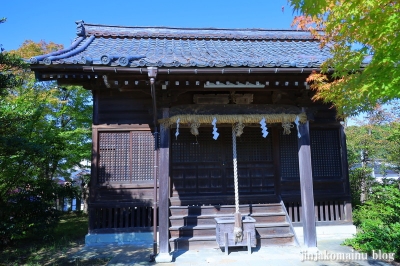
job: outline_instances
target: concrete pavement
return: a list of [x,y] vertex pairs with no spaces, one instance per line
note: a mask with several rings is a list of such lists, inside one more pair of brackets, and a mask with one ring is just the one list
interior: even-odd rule
[[[307,249],[302,247],[292,246],[277,246],[271,247],[253,248],[252,254],[248,254],[247,249],[239,248],[229,248],[229,255],[225,255],[223,250],[210,248],[187,251],[173,252],[173,263],[162,263],[148,262],[152,253],[152,248],[147,246],[134,246],[130,245],[86,247],[80,251],[73,255],[72,259],[82,259],[96,257],[111,258],[108,265],[118,266],[127,265],[150,265],[173,266],[197,266],[208,265],[251,266],[266,265],[283,266],[291,265],[314,266],[369,266],[400,265],[395,263],[391,264],[354,251],[351,247],[342,246],[343,239],[325,239],[318,241],[318,249]],[[380,258],[388,258],[390,254],[380,254]],[[380,253],[376,253],[377,258]]]

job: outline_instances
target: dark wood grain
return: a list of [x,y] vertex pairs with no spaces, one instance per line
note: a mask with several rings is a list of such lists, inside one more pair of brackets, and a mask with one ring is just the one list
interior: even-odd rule
[[[169,175],[170,171],[169,166],[170,166],[169,157],[169,145],[170,147],[169,135],[170,129],[163,126],[160,126],[160,143],[159,156],[160,160],[159,169],[159,187],[160,185],[159,194],[159,253],[169,253],[169,197]],[[163,117],[169,117],[169,108],[163,108]]]
[[304,240],[304,244],[308,247],[316,247],[317,243],[316,234],[315,218],[314,207],[314,199],[313,182],[312,173],[311,156],[310,143],[309,126],[308,122],[304,123],[305,124],[300,124],[299,129],[301,136],[298,142],[299,169],[300,175],[300,181],[301,197],[303,224]]

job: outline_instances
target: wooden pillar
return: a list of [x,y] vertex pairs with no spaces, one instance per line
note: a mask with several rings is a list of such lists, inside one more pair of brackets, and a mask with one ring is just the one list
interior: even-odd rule
[[346,136],[345,131],[343,125],[341,125],[340,130],[340,135],[341,153],[342,173],[343,178],[345,181],[345,182],[344,186],[346,195],[351,195],[349,177],[349,173],[348,168],[349,170],[348,164],[347,147],[346,140]]
[[274,178],[275,194],[280,201],[281,199],[281,170],[280,161],[279,136],[279,132],[277,127],[273,127],[272,130],[272,142],[273,148],[272,146],[273,153],[274,173]]
[[309,125],[308,121],[305,123],[299,125],[299,131],[301,135],[298,142],[299,169],[300,175],[300,181],[302,212],[302,218],[304,241],[304,245],[307,247],[317,247],[316,234],[315,212],[314,207],[313,182],[312,173],[311,157],[310,142]]
[[91,169],[91,175],[89,185],[89,197],[88,201],[89,207],[88,205],[89,213],[89,233],[91,233],[94,228],[94,221],[95,217],[94,214],[94,210],[91,209],[90,204],[94,202],[95,196],[95,188],[97,184],[98,170],[98,163],[99,153],[98,155],[99,147],[99,141],[98,128],[92,126],[92,148]]
[[93,102],[93,123],[94,125],[98,125],[99,123],[99,93],[96,91],[92,90]]
[[[159,253],[156,258],[156,262],[172,262],[172,257],[169,253],[169,171],[170,173],[169,164],[169,151],[170,139],[169,128],[162,125],[160,125],[160,135],[159,164],[159,230]],[[169,117],[169,108],[162,108],[163,118]]]

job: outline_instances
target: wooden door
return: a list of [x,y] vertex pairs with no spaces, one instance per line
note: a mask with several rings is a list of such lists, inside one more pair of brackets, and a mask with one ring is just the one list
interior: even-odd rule
[[[182,198],[198,198],[200,205],[205,196],[209,203],[211,198],[226,197],[234,196],[233,162],[232,164],[232,137],[231,128],[218,128],[219,137],[216,141],[212,137],[212,127],[209,128],[200,128],[197,138],[191,134],[189,129],[185,128],[180,128],[180,133],[177,139],[175,137],[175,130],[171,131],[172,140],[171,149],[171,169],[172,196]],[[260,128],[245,127],[244,132],[241,137],[237,137],[237,153],[238,165],[239,193],[242,199],[246,199],[252,201],[259,199],[259,195],[270,195],[275,193],[274,184],[274,170],[272,146],[272,136],[270,135],[266,138],[262,137]]]

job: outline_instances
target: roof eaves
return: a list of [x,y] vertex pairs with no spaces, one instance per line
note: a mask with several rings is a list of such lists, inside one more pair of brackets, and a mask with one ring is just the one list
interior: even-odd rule
[[64,49],[47,54],[33,57],[30,58],[29,61],[32,64],[36,64],[40,61],[48,57],[55,56],[57,56],[68,52],[76,48],[85,38],[83,37],[78,37],[71,45],[71,46],[65,49]]

